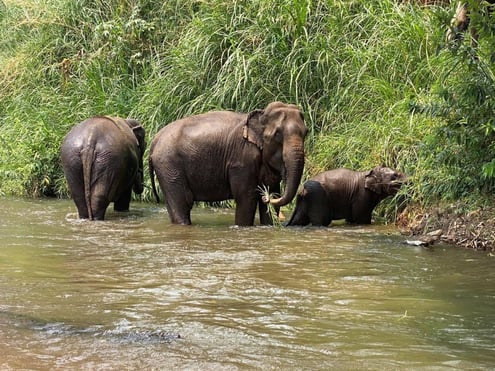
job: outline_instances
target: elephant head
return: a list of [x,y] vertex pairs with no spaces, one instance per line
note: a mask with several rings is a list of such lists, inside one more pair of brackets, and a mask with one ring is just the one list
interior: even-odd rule
[[133,187],[133,191],[137,194],[141,194],[144,189],[143,164],[143,157],[146,146],[145,137],[145,131],[139,122],[133,119],[125,119],[126,122],[132,130],[137,139],[137,143],[139,150],[138,154],[139,160],[139,164],[136,177],[135,176]]
[[382,166],[378,166],[373,169],[367,174],[365,176],[365,188],[368,189],[384,198],[391,195],[395,195],[399,190],[402,184],[406,182],[407,178],[404,174],[396,171],[388,167]]
[[307,132],[302,113],[297,106],[278,102],[272,102],[263,110],[256,110],[250,113],[244,128],[244,138],[258,146],[262,154],[262,168],[260,174],[260,183],[268,185],[273,184],[279,184],[281,178],[285,183],[285,191],[279,198],[269,200],[272,205],[279,207],[288,204],[295,196],[304,169],[304,142]]

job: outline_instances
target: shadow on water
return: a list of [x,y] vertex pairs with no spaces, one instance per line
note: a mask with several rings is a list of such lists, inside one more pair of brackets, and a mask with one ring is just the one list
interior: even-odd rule
[[234,227],[233,209],[193,209],[193,227],[172,226],[162,206],[132,203],[130,213],[119,214],[109,210],[106,222],[78,221],[73,203],[68,200],[31,200],[0,198],[0,345],[3,350],[0,368],[29,368],[35,365],[37,369],[77,368],[104,369],[138,368],[155,369],[395,369],[399,368],[476,369],[491,367],[495,360],[493,352],[495,316],[492,310],[495,298],[494,274],[491,259],[480,253],[442,245],[427,249],[406,246],[394,226],[353,226],[339,225],[329,228]]

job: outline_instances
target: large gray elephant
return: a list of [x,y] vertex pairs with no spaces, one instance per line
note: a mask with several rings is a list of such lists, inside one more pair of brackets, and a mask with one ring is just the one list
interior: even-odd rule
[[281,206],[288,204],[295,196],[302,175],[304,164],[304,142],[307,132],[302,113],[297,106],[274,101],[263,110],[255,110],[249,114],[223,111],[212,112],[184,118],[167,125],[158,132],[150,147],[149,165],[152,187],[159,202],[154,180],[155,173],[165,197],[165,202],[172,224],[191,224],[190,212],[195,201],[211,202],[234,199],[236,204],[235,224],[243,226],[253,225],[257,206],[259,206],[260,224],[271,224],[272,220],[267,211],[268,207],[263,201],[258,187],[263,186],[269,187],[270,192],[280,193],[280,184],[283,179],[286,186],[282,195],[269,201],[277,212]]
[[370,224],[373,210],[379,202],[389,196],[395,195],[406,180],[405,175],[387,167],[380,166],[368,171],[354,171],[344,168],[336,169],[321,173],[305,182],[297,197],[295,209],[287,225],[291,226],[300,225],[328,226],[332,220],[345,219],[348,223],[357,224]]
[[143,156],[145,149],[145,130],[138,121],[131,119],[124,119],[116,117],[100,116],[88,119],[73,127],[64,139],[61,148],[61,154],[62,164],[71,195],[76,205],[80,218],[88,218],[92,220],[103,220],[109,203],[114,201],[114,211],[129,211],[132,190],[139,195],[143,192]]

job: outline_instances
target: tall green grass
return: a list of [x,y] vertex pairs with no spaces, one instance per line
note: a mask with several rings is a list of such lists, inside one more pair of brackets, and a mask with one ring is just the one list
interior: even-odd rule
[[444,47],[430,62],[436,78],[430,86],[428,91],[420,92],[411,101],[411,111],[418,115],[426,116],[435,119],[438,123],[423,139],[420,146],[421,174],[422,183],[421,196],[423,203],[432,203],[440,198],[450,200],[464,199],[471,203],[492,203],[495,189],[495,54],[493,47],[495,43],[495,15],[477,1],[468,1],[471,11],[471,23],[478,30],[480,37],[475,45],[466,34],[460,41],[447,43]]
[[[67,195],[58,153],[61,140],[72,125],[96,113],[131,116],[142,121],[151,139],[162,126],[181,117],[214,109],[248,111],[278,100],[301,105],[309,129],[305,178],[327,169],[344,166],[359,170],[368,169],[382,163],[405,171],[413,180],[403,193],[422,203],[467,194],[472,185],[488,195],[493,190],[494,166],[491,138],[493,111],[491,100],[470,100],[481,84],[488,94],[494,66],[489,55],[491,29],[484,30],[474,59],[462,51],[469,49],[467,40],[456,49],[445,44],[445,31],[454,8],[422,7],[413,3],[388,0],[319,1],[303,0],[248,0],[225,1],[174,0],[161,3],[149,0],[52,0],[45,2],[34,0],[5,1],[0,9],[0,84],[4,87],[0,95],[0,194]],[[477,137],[472,143],[451,140],[450,129],[461,135],[462,120],[473,122],[477,129],[465,134],[463,138]],[[461,165],[461,157],[454,168],[451,161],[460,153],[469,160],[471,169]],[[462,108],[449,97],[458,97],[466,91]],[[468,115],[480,106],[476,118]],[[151,193],[146,191],[143,199],[151,199]],[[485,25],[486,19],[478,18],[477,23]],[[391,203],[390,210],[397,206],[397,200]]]

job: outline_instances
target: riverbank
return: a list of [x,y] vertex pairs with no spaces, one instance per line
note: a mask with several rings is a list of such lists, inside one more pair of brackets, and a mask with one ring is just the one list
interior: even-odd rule
[[474,210],[466,211],[466,204],[451,204],[430,209],[425,209],[418,206],[409,206],[397,217],[397,224],[402,234],[419,238],[433,234],[438,239],[444,242],[454,244],[463,247],[477,250],[486,251],[492,256],[495,252],[495,208],[491,207],[480,207]]

